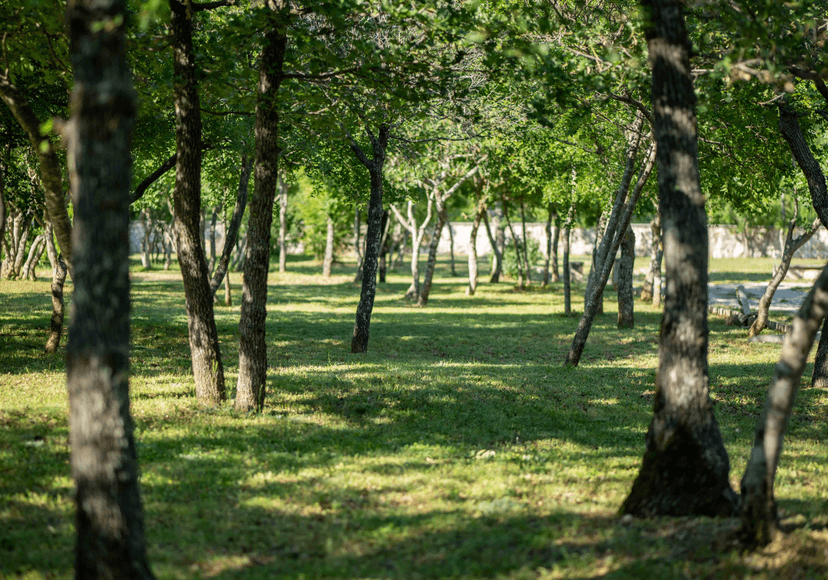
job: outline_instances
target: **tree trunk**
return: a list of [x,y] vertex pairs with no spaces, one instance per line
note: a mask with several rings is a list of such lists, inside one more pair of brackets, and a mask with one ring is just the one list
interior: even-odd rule
[[418,306],[423,307],[427,306],[436,266],[437,252],[443,228],[447,220],[447,213],[444,200],[438,194],[436,203],[437,207],[437,219],[433,229],[429,247],[428,259],[422,288],[418,297]]
[[210,290],[206,260],[201,243],[200,223],[201,217],[201,181],[202,147],[200,104],[196,79],[192,35],[193,26],[191,6],[181,0],[169,0],[172,16],[172,42],[174,54],[174,94],[176,121],[176,148],[177,156],[174,191],[174,226],[178,259],[183,281],[188,322],[189,341],[197,400],[204,404],[215,405],[226,399],[223,368],[213,309],[213,296]]
[[51,292],[52,312],[50,323],[50,332],[43,350],[47,353],[53,353],[57,351],[61,340],[65,313],[64,302],[64,286],[67,273],[67,266],[58,253],[53,240],[53,229],[51,223],[47,221],[44,228],[45,232],[47,253],[52,270]]
[[26,255],[26,249],[31,230],[33,218],[33,213],[27,210],[20,231],[20,235],[17,236],[14,255],[11,264],[9,278],[14,279],[19,278]]
[[512,226],[508,213],[508,208],[504,208],[504,216],[511,235],[513,245],[515,253],[515,257],[518,270],[518,278],[517,289],[524,290],[524,271],[522,253],[520,244]]
[[391,209],[401,226],[411,234],[412,244],[412,252],[410,266],[411,270],[412,282],[405,295],[406,299],[418,300],[420,293],[419,264],[419,257],[421,244],[425,234],[426,229],[431,220],[432,215],[433,201],[430,195],[427,199],[427,211],[426,216],[421,224],[417,225],[413,210],[414,204],[410,199],[407,204],[407,220],[397,208],[395,205],[391,204]]
[[493,263],[489,283],[499,283],[500,277],[502,273],[503,249],[504,245],[503,240],[503,234],[501,226],[500,214],[496,211],[492,211],[494,224],[494,234],[489,222],[488,211],[483,217],[487,235],[489,239],[493,254]]
[[217,258],[216,251],[216,229],[219,211],[221,210],[221,206],[215,206],[212,211],[210,223],[210,232],[209,236],[210,242],[210,261],[208,265],[208,271],[211,277],[215,270]]
[[391,229],[392,224],[390,222],[389,218],[390,210],[384,210],[382,216],[381,227],[382,235],[380,247],[379,266],[378,274],[379,278],[379,283],[386,283],[387,263],[387,257],[390,251]]
[[456,270],[455,259],[455,245],[454,230],[450,221],[446,221],[446,226],[449,234],[450,244],[450,272],[452,277],[457,277],[458,275]]
[[751,338],[759,334],[767,325],[770,306],[776,290],[787,274],[794,253],[812,237],[820,226],[820,222],[817,218],[807,231],[793,239],[793,232],[796,225],[796,213],[788,227],[783,249],[783,254],[779,265],[774,270],[772,278],[759,302],[755,319],[748,332],[748,337]]
[[69,3],[67,18],[74,73],[71,121],[66,131],[74,200],[74,276],[73,311],[66,356],[72,474],[75,484],[76,517],[75,572],[76,579],[117,578],[131,580],[153,579],[146,557],[142,509],[138,478],[138,462],[129,407],[129,337],[130,333],[129,246],[130,142],[136,107],[136,98],[126,60],[124,37],[125,7],[124,0],[74,0]]
[[624,235],[621,246],[621,255],[619,265],[618,290],[617,292],[618,302],[618,313],[617,326],[620,328],[634,328],[634,307],[633,284],[633,277],[635,254],[635,236],[632,228],[628,226]]
[[691,47],[687,36],[681,3],[676,0],[641,0],[648,15],[649,28],[645,32],[652,71],[652,98],[654,105],[654,129],[657,145],[659,200],[664,230],[667,289],[659,343],[659,365],[656,377],[653,418],[646,437],[646,448],[641,469],[621,509],[625,513],[646,517],[660,515],[732,515],[739,501],[729,482],[729,460],[710,401],[707,357],[708,343],[707,305],[708,301],[708,235],[706,213],[698,174],[695,98],[689,61]]
[[322,275],[325,277],[331,277],[332,267],[334,256],[334,224],[333,217],[329,215],[327,219],[326,244],[323,262],[323,266]]
[[144,230],[144,235],[141,244],[141,263],[143,269],[148,270],[152,268],[151,253],[151,244],[152,222],[149,208],[144,208],[141,212],[141,224]]
[[486,213],[486,204],[482,194],[478,200],[477,208],[471,230],[470,235],[468,260],[469,282],[466,292],[467,296],[474,296],[478,282],[478,257],[477,253],[476,242],[480,224]]
[[[577,366],[583,353],[591,328],[598,311],[603,292],[613,268],[615,256],[622,242],[624,235],[628,229],[637,202],[654,166],[656,158],[656,144],[652,143],[648,151],[643,165],[640,170],[636,184],[632,194],[620,213],[619,225],[608,250],[601,272],[596,273],[594,290],[586,303],[565,362],[565,366]],[[630,285],[632,276],[630,273]],[[634,252],[632,258],[634,262]]]
[[563,273],[564,295],[564,314],[568,316],[572,314],[571,305],[571,275],[569,259],[570,255],[570,239],[572,224],[574,219],[575,207],[573,202],[569,208],[564,226],[563,255]]
[[250,205],[240,318],[239,373],[234,409],[241,412],[261,411],[265,400],[267,371],[266,317],[267,281],[269,266],[271,229],[278,176],[279,145],[278,141],[279,107],[277,96],[283,77],[283,68],[287,39],[275,14],[271,14],[264,37],[260,64],[255,126],[254,130],[256,145],[253,194]]
[[361,235],[361,210],[357,206],[355,210],[353,237],[353,242],[354,252],[356,257],[357,267],[354,279],[354,283],[358,283],[362,281],[363,277],[363,271],[364,257],[362,252]]
[[389,126],[382,124],[379,129],[377,137],[368,131],[371,142],[373,155],[370,160],[352,139],[351,147],[360,162],[370,171],[371,190],[368,208],[368,225],[363,263],[363,275],[360,299],[357,309],[351,348],[351,353],[366,353],[369,339],[370,322],[376,290],[376,279],[379,249],[382,231],[381,226],[383,211],[382,205],[383,187],[383,171],[389,132]]
[[767,395],[763,413],[757,425],[753,447],[741,484],[742,497],[741,514],[743,539],[750,544],[766,545],[772,541],[779,525],[774,494],[774,480],[781,453],[783,441],[803,371],[817,331],[828,310],[828,267],[826,267],[803,303],[793,322],[792,328],[785,337],[780,356]]
[[224,287],[225,291],[224,302],[225,306],[232,306],[232,298],[230,278],[229,271],[224,278]]
[[[557,267],[557,244],[558,228],[555,226],[555,233],[553,237],[553,225],[556,218],[555,204],[548,204],[548,217],[545,228],[546,236],[546,247],[543,276],[543,286],[547,286],[552,282],[557,282],[559,278]],[[554,260],[553,257],[553,239],[554,237]],[[554,263],[554,271],[550,270]]]
[[225,219],[225,238],[222,252],[210,283],[211,294],[214,298],[228,270],[232,253],[234,249],[247,203],[249,180],[251,168],[247,155],[243,154],[242,159],[241,172],[237,196],[229,226]]
[[528,240],[526,226],[525,210],[523,201],[521,199],[520,205],[521,221],[523,244],[522,243],[523,262],[525,269],[526,284],[531,286],[531,265],[528,256]]
[[41,258],[45,249],[45,238],[44,234],[39,234],[31,244],[29,253],[21,271],[21,279],[35,281],[37,280],[36,273],[36,265]]
[[[7,213],[5,198],[5,179],[8,168],[7,159],[9,147],[7,144],[6,150],[2,156],[0,156],[0,265],[3,261],[3,247],[5,243],[5,237]],[[3,275],[2,266],[0,266],[0,278]]]
[[287,225],[288,187],[284,180],[280,180],[279,187],[279,219],[280,223],[279,236],[279,273],[286,273],[287,237]]
[[660,271],[661,261],[658,256],[661,251],[661,231],[660,216],[657,211],[654,219],[650,222],[650,227],[652,235],[651,252],[651,257],[648,270],[642,287],[641,300],[647,302],[654,300],[656,279],[658,282],[660,295],[660,280],[661,276]]

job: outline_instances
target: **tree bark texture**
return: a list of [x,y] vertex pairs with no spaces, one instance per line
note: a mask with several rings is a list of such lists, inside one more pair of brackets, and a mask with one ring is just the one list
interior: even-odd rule
[[138,466],[128,394],[130,313],[128,248],[130,172],[130,143],[136,108],[136,98],[127,64],[124,38],[125,2],[121,0],[70,0],[67,13],[74,77],[71,100],[72,118],[66,131],[74,201],[74,275],[73,312],[68,341],[66,362],[70,408],[70,439],[72,472],[76,487],[77,527],[75,579],[153,579],[147,562],[138,478]]
[[564,315],[571,315],[571,275],[569,259],[570,257],[570,238],[575,209],[574,202],[569,208],[564,226],[563,255],[563,274],[564,296]]
[[378,273],[379,283],[386,283],[387,263],[387,257],[390,251],[391,241],[391,234],[392,224],[389,219],[390,211],[384,209],[381,224],[381,231],[383,232],[380,247],[380,251]]
[[279,273],[286,273],[287,237],[287,219],[288,197],[288,186],[282,179],[279,184],[279,220],[280,224],[279,235]]
[[210,291],[214,298],[216,293],[228,271],[231,256],[235,246],[242,220],[247,205],[249,181],[251,166],[245,153],[242,158],[241,172],[237,196],[234,206],[233,214],[229,223],[225,222],[225,236],[223,250],[210,282]]
[[468,261],[469,283],[465,294],[469,296],[474,296],[478,283],[478,258],[476,242],[480,224],[486,212],[486,207],[485,198],[481,195],[478,200],[475,216],[471,229],[470,235]]
[[420,292],[419,259],[420,249],[427,227],[431,220],[433,207],[433,201],[431,197],[427,197],[427,210],[426,217],[418,227],[414,213],[414,204],[410,199],[407,203],[407,212],[405,217],[393,203],[390,207],[401,226],[410,233],[412,242],[412,251],[410,267],[412,282],[405,295],[406,299],[418,300]]
[[45,229],[47,254],[52,270],[51,292],[52,312],[50,320],[50,332],[43,350],[47,353],[55,353],[59,347],[62,336],[65,313],[64,300],[64,286],[68,269],[63,259],[59,256],[53,240],[53,228],[50,222],[45,222]]
[[[5,155],[0,156],[0,264],[2,264],[2,258],[3,248],[5,240],[5,236],[7,213],[5,198],[5,180],[8,167]],[[0,266],[0,276],[2,276],[2,266]]]
[[528,250],[528,239],[526,229],[526,225],[525,208],[522,199],[520,205],[521,219],[522,241],[522,257],[525,270],[526,284],[531,286],[531,264],[529,263]]
[[357,309],[351,348],[351,353],[366,353],[368,346],[370,322],[376,290],[376,279],[379,249],[382,232],[382,222],[383,172],[389,133],[389,125],[382,124],[376,136],[368,130],[372,148],[372,159],[368,158],[355,142],[351,140],[351,147],[360,162],[369,170],[371,189],[368,207],[368,213],[365,251],[363,259],[363,275],[360,299]]
[[828,267],[826,267],[801,306],[783,343],[782,350],[767,395],[763,413],[757,425],[752,451],[741,484],[742,497],[741,514],[743,539],[750,544],[766,545],[772,541],[778,526],[776,504],[774,496],[774,480],[781,453],[784,436],[787,429],[804,368],[816,334],[828,310]]
[[440,198],[439,192],[436,198],[437,219],[433,228],[429,247],[428,258],[422,288],[418,297],[418,306],[425,307],[428,302],[436,267],[437,251],[443,228],[447,221],[447,213],[444,200]]
[[661,260],[659,255],[662,250],[661,245],[661,232],[660,215],[656,211],[656,215],[650,224],[652,236],[651,251],[651,257],[648,270],[642,287],[641,300],[648,302],[654,300],[655,288],[656,280],[658,284],[658,291],[660,297],[660,291],[661,275],[660,271],[661,265]]
[[601,271],[596,274],[593,291],[585,305],[584,310],[565,361],[565,366],[577,366],[583,353],[594,320],[598,313],[604,289],[613,270],[614,258],[623,240],[624,235],[628,229],[636,204],[651,173],[656,159],[656,145],[654,142],[649,149],[632,194],[620,214],[619,225],[616,230]]
[[511,235],[511,238],[515,253],[515,258],[518,271],[518,275],[517,288],[521,290],[524,289],[524,270],[523,255],[519,239],[516,235],[508,215],[508,208],[504,208],[504,216]]
[[685,26],[681,3],[675,0],[641,0],[649,19],[646,35],[651,66],[658,168],[659,200],[663,224],[667,288],[659,344],[659,365],[656,377],[653,418],[648,431],[642,467],[621,509],[625,513],[641,516],[672,515],[732,515],[739,500],[729,483],[729,461],[709,397],[707,300],[708,296],[708,238],[706,214],[698,169],[695,98],[689,61],[691,47]]
[[323,264],[322,275],[326,277],[330,277],[332,272],[332,266],[334,258],[334,232],[335,234],[333,217],[329,215],[327,218],[326,243]]
[[756,336],[766,328],[769,316],[769,310],[775,292],[787,274],[794,254],[800,248],[814,235],[821,224],[819,218],[815,220],[807,231],[793,239],[793,232],[796,225],[796,215],[789,224],[784,244],[782,257],[779,264],[774,270],[772,278],[758,304],[756,317],[748,332],[748,338]]
[[492,229],[489,222],[489,212],[487,211],[483,218],[486,231],[492,248],[493,260],[492,270],[489,283],[499,283],[502,272],[503,254],[504,243],[501,243],[503,238],[499,213],[492,211],[494,224]]
[[[779,107],[779,128],[782,135],[788,144],[793,156],[806,178],[811,196],[813,206],[822,225],[828,228],[828,189],[822,169],[812,153],[799,124],[796,112],[786,103],[782,102]],[[812,387],[823,388],[828,387],[828,331],[828,321],[826,321],[818,344],[811,384]]]
[[633,269],[634,271],[635,249],[635,235],[631,227],[628,226],[622,240],[621,247],[621,253],[619,265],[618,288],[617,292],[618,304],[618,311],[617,326],[620,328],[634,328],[634,322]]
[[265,327],[271,229],[274,203],[278,181],[278,162],[280,150],[278,143],[278,126],[279,120],[277,96],[282,80],[287,37],[273,15],[264,36],[260,66],[255,125],[254,129],[256,146],[254,177],[254,190],[250,204],[240,318],[239,375],[234,409],[241,412],[262,411],[266,392],[267,358],[266,331]]
[[210,290],[206,259],[201,243],[200,223],[201,215],[201,194],[202,130],[199,98],[196,78],[192,36],[193,28],[191,9],[181,0],[169,0],[172,16],[172,42],[174,58],[174,98],[176,122],[176,149],[177,155],[174,192],[174,226],[178,259],[182,275],[188,319],[188,333],[197,400],[205,404],[213,405],[225,400],[225,386],[223,369],[213,308],[213,295]]

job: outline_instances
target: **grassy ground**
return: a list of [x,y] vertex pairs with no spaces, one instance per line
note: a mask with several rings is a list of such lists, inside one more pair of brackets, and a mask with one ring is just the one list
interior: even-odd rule
[[[449,277],[443,262],[428,308],[419,309],[401,299],[409,281],[401,269],[378,289],[367,356],[348,354],[359,288],[351,283],[353,265],[341,265],[328,281],[318,277],[319,264],[295,257],[286,274],[271,273],[268,322],[270,374],[266,409],[260,416],[238,416],[228,407],[207,410],[194,403],[180,275],[133,268],[132,412],[136,423],[150,560],[159,578],[497,578],[504,579],[605,578],[816,578],[828,576],[828,477],[826,473],[826,393],[804,389],[798,400],[777,481],[777,494],[788,535],[762,552],[742,555],[729,540],[737,521],[691,518],[625,521],[616,513],[639,467],[652,401],[659,315],[652,307],[637,302],[635,330],[616,330],[614,293],[607,292],[606,314],[597,321],[579,369],[560,367],[578,319],[562,315],[562,287],[515,292],[508,283],[482,285],[476,297],[464,296],[465,279]],[[49,315],[48,282],[0,282],[0,578],[68,578],[72,577],[73,515],[63,354],[43,355]],[[711,393],[732,463],[732,484],[737,488],[779,345],[746,343],[743,332],[712,317],[710,355]],[[236,382],[239,306],[217,306],[217,320],[229,386]],[[714,261],[710,268],[723,282],[770,274],[766,263]],[[576,286],[574,309],[582,308],[583,285]],[[234,298],[238,302],[240,277],[232,275]]]

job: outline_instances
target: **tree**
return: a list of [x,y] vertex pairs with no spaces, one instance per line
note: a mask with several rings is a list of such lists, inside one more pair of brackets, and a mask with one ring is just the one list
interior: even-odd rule
[[707,355],[708,336],[707,313],[707,287],[708,253],[706,216],[698,169],[695,100],[689,61],[691,47],[685,26],[682,4],[674,0],[641,0],[646,16],[646,36],[652,75],[652,100],[654,107],[654,129],[657,146],[659,201],[664,231],[664,251],[667,288],[659,344],[659,363],[654,394],[654,415],[646,437],[646,448],[641,469],[621,509],[625,513],[643,516],[700,514],[707,515],[730,514],[735,511],[738,499],[729,482],[729,461],[715,417],[709,394]]
[[67,376],[70,406],[70,438],[72,471],[76,486],[77,526],[75,577],[80,579],[119,578],[142,580],[153,578],[146,556],[133,427],[129,411],[129,284],[128,241],[130,177],[130,144],[136,101],[125,53],[124,30],[126,11],[124,0],[70,0],[67,12],[75,80],[72,95],[72,119],[66,130],[69,147],[75,205],[74,258],[74,307],[67,348]]

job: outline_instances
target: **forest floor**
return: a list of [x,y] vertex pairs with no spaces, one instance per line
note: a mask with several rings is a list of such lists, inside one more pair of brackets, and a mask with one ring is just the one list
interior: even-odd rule
[[[579,368],[562,368],[578,318],[564,315],[562,285],[517,292],[509,281],[492,286],[483,275],[477,296],[465,296],[464,267],[452,278],[443,259],[427,309],[401,299],[410,281],[403,266],[378,287],[367,356],[348,353],[359,289],[353,282],[353,263],[339,264],[332,278],[322,279],[317,261],[291,256],[287,274],[270,273],[267,325],[270,371],[265,412],[254,416],[237,415],[230,405],[206,409],[194,401],[181,282],[177,272],[133,270],[131,410],[135,421],[150,563],[159,578],[423,579],[686,578],[828,578],[828,393],[804,387],[797,401],[775,486],[786,534],[762,551],[744,553],[733,541],[736,519],[683,518],[623,519],[616,513],[639,468],[652,404],[660,314],[653,306],[637,302],[635,329],[616,329],[615,295],[609,288]],[[72,578],[73,514],[63,353],[43,354],[50,314],[49,281],[0,283],[0,579]],[[737,490],[780,345],[746,342],[745,329],[725,326],[724,319],[710,316],[710,393],[731,461],[731,484]],[[232,274],[234,305],[215,308],[231,399],[238,366],[239,274]],[[774,260],[713,260],[710,283],[759,282],[769,277]],[[583,283],[573,291],[573,309],[582,309]]]

